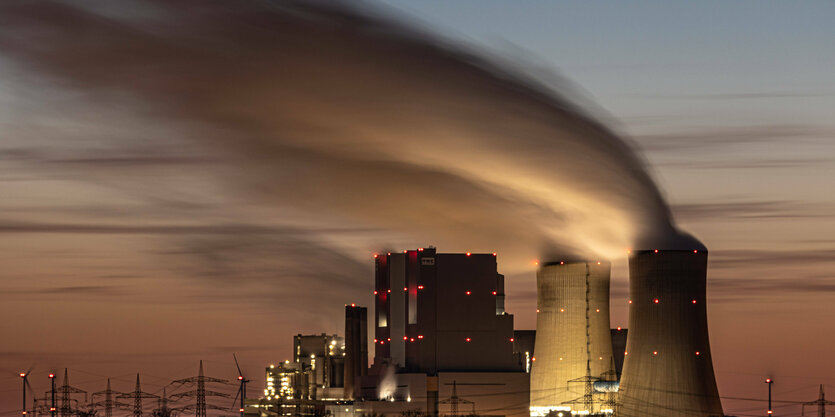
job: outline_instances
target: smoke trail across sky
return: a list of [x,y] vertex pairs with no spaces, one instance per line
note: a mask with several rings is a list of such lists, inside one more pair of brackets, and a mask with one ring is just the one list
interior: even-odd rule
[[[118,157],[84,155],[80,165],[95,165],[99,171],[83,175],[84,180],[122,188],[131,183],[159,196],[176,193],[158,163],[184,165],[193,160],[222,162],[196,175],[221,189],[226,206],[260,205],[284,227],[324,227],[349,224],[379,233],[372,237],[326,238],[323,246],[348,246],[359,240],[366,251],[393,242],[428,242],[449,250],[499,250],[511,266],[538,256],[618,256],[643,237],[676,236],[666,204],[633,148],[553,88],[525,76],[523,71],[443,42],[368,11],[313,2],[120,2],[5,2],[0,9],[0,52],[22,84],[48,83],[66,92],[62,102],[90,110],[84,115],[114,112],[119,116],[98,116],[81,128],[45,129],[25,110],[5,130],[22,138],[45,134],[56,137],[68,154],[50,160],[79,162],[76,136],[97,137],[96,150],[117,148]],[[220,198],[185,180],[179,187],[215,200]],[[81,125],[68,109],[61,109],[62,116]],[[258,221],[256,216],[238,220]]]

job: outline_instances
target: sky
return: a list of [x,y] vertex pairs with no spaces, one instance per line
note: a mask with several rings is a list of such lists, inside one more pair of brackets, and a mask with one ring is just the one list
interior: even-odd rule
[[[79,58],[36,48],[49,34],[26,32],[26,21],[0,34],[0,306],[0,412],[17,410],[20,381],[16,374],[32,366],[36,391],[47,390],[46,372],[69,367],[72,382],[92,392],[104,389],[104,376],[112,376],[116,389],[130,390],[139,371],[147,391],[158,392],[171,380],[193,375],[201,358],[211,376],[234,378],[234,351],[257,392],[264,365],[291,357],[291,336],[298,333],[341,332],[343,303],[371,304],[372,252],[436,245],[441,252],[498,252],[499,269],[507,276],[508,309],[521,329],[534,327],[534,260],[549,255],[542,245],[559,247],[558,253],[582,251],[613,259],[612,326],[626,326],[626,247],[633,231],[627,227],[661,212],[641,178],[644,169],[665,197],[678,227],[696,236],[709,248],[708,309],[714,364],[726,414],[759,416],[765,394],[764,376],[774,377],[775,399],[796,401],[816,398],[818,384],[835,384],[834,344],[835,246],[835,121],[835,51],[831,46],[835,5],[824,2],[607,3],[603,2],[389,2],[372,4],[377,13],[395,16],[457,46],[511,67],[573,101],[628,145],[626,162],[603,151],[616,142],[605,132],[581,144],[579,156],[563,159],[576,129],[558,126],[559,140],[543,143],[525,117],[495,119],[509,109],[492,95],[474,95],[482,87],[459,83],[420,95],[400,84],[423,80],[399,50],[367,67],[320,65],[335,52],[325,49],[247,68],[264,89],[250,93],[251,78],[231,79],[238,66],[190,69],[190,57],[214,64],[215,55],[159,55],[172,77],[189,75],[183,87],[132,61],[143,49],[129,49],[101,62],[101,49]],[[280,115],[296,121],[313,108],[316,120],[357,120],[393,106],[384,99],[344,114],[344,107],[315,108],[320,103],[280,90],[305,69],[299,56],[313,61],[324,78],[343,71],[362,80],[368,97],[391,97],[391,91],[413,94],[415,105],[402,107],[424,125],[451,127],[409,132],[397,111],[388,111],[387,123],[368,130],[349,123],[316,126],[371,138],[367,143],[329,138],[322,145],[295,138]],[[133,1],[122,8],[99,8],[97,23],[129,17],[140,24],[158,17]],[[502,145],[502,134],[522,132],[531,148],[555,160],[524,164],[532,158]],[[600,165],[635,181],[572,175]],[[388,151],[392,132],[402,135],[409,156]],[[241,47],[225,52],[232,58],[272,55]],[[472,120],[445,121],[437,109],[465,112]],[[553,199],[536,199],[542,187],[554,187]],[[498,188],[519,198],[510,202],[496,198]],[[788,415],[800,407],[779,403],[776,409]],[[397,201],[369,200],[385,190]],[[557,180],[539,183],[536,179],[552,170]],[[468,131],[482,140],[474,150]],[[354,157],[334,159],[332,149]],[[204,49],[227,46],[215,39]],[[326,96],[343,105],[344,94]],[[422,209],[436,215],[426,221]]]

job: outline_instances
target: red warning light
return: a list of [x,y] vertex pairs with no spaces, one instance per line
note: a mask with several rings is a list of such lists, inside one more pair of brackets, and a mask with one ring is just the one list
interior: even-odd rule
[[404,291],[408,291],[408,288],[406,287],[404,287]]
[[660,300],[656,298],[657,299],[652,300],[655,301],[653,302],[657,304],[661,301]]
[[378,258],[379,255],[376,253],[373,255],[374,258]]
[[416,340],[414,338],[410,338],[410,342],[414,342]]
[[238,376],[238,380],[243,380],[244,379],[243,376]]
[[409,337],[405,336],[404,335],[403,340],[408,340],[408,338]]
[[56,408],[54,407],[50,407],[49,411],[56,411]]
[[622,330],[621,326],[618,326],[616,329],[617,331],[621,331]]
[[658,253],[659,251],[660,250],[656,249],[655,248],[654,253]]
[[653,355],[657,355],[659,353],[657,351],[653,351]]
[[514,338],[510,338],[509,340],[510,342],[514,342],[515,339]]
[[378,343],[378,339],[375,338],[374,341],[374,343]]
[[695,354],[696,356],[700,356],[700,352],[698,351],[696,351]]
[[422,335],[418,335],[418,339],[422,339],[425,337]]
[[54,378],[55,376],[55,374],[51,373],[47,376],[50,378]]
[[471,337],[470,339],[469,337],[465,339],[466,342],[470,342],[471,341]]
[[631,304],[632,304],[632,300],[629,300],[628,303]]
[[466,256],[470,257],[468,256],[471,256],[471,254],[472,253],[468,252],[467,251]]
[[493,255],[494,257],[498,255],[497,254],[496,252],[493,252]]
[[390,293],[391,293],[391,289],[388,289],[387,292]]
[[564,263],[564,261],[562,261],[561,260],[560,265],[563,265]]
[[531,358],[532,361],[536,361],[536,358],[534,357]]
[[418,288],[420,290],[424,289],[424,286],[422,285],[418,285],[417,289]]
[[387,338],[387,342],[388,340],[390,343],[391,339],[392,338]]
[[772,383],[772,379],[771,378],[767,378],[765,381],[765,383]]
[[695,300],[692,300],[692,304],[697,304],[697,300],[693,299]]
[[697,251],[699,250],[694,250],[693,252],[694,254],[699,252]]
[[466,295],[471,295],[471,291],[466,291]]
[[493,295],[497,295],[497,291],[493,291],[492,294]]
[[27,375],[24,373],[20,373],[19,375],[20,377],[24,377]]
[[245,411],[243,410],[245,409],[241,408],[240,407],[239,412],[243,413]]
[[378,293],[377,289],[376,291],[375,289],[373,292],[374,295],[377,295]]
[[353,303],[352,302],[351,307],[356,307],[356,305],[357,304]]
[[421,252],[425,249],[423,248],[418,248],[418,251]]

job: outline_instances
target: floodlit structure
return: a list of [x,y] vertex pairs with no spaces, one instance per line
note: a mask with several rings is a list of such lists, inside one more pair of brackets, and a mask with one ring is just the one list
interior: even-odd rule
[[531,415],[546,415],[550,411],[562,411],[578,413],[612,413],[611,409],[594,391],[594,382],[614,380],[615,376],[609,315],[610,264],[606,262],[561,262],[546,264],[537,271],[537,320],[535,353],[531,369],[530,402]]
[[685,250],[649,250],[633,251],[629,259],[630,281],[630,299],[629,334],[619,390],[617,416],[622,417],[647,417],[658,416],[671,417],[698,416],[703,417],[723,415],[714,374],[709,343],[705,300],[706,290],[707,251],[702,248]]

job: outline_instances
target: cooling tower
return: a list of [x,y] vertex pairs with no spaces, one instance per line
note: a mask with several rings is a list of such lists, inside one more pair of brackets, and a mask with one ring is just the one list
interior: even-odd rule
[[570,262],[550,264],[543,267],[537,272],[538,304],[535,350],[535,358],[532,364],[530,396],[531,415],[545,415],[551,410],[583,412],[609,408],[598,400],[590,403],[594,380],[614,374],[609,319],[609,300],[610,266],[608,262]]
[[619,392],[618,417],[645,417],[722,416],[723,412],[715,379],[709,345],[705,298],[706,288],[707,250],[645,250],[633,252],[629,260],[630,282],[630,299],[629,334]]

